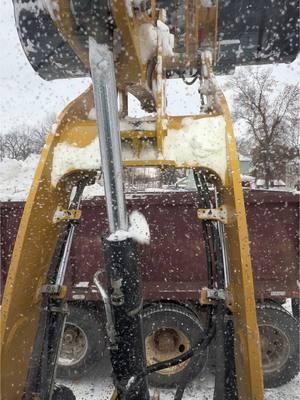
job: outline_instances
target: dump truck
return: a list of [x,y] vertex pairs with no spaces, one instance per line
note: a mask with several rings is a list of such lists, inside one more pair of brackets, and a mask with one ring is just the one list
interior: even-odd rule
[[[200,226],[195,217],[197,202],[195,191],[177,190],[149,192],[149,188],[147,192],[126,193],[129,211],[138,210],[145,215],[150,227],[151,245],[141,248],[140,259],[143,280],[144,314],[146,353],[149,362],[168,359],[191,347],[197,340],[197,326],[205,327],[206,307],[200,304],[201,288],[207,286],[205,248]],[[262,356],[266,388],[280,386],[293,378],[299,372],[299,357],[297,306],[299,302],[298,272],[299,258],[299,195],[293,192],[245,189],[244,193],[250,241],[258,319],[262,343]],[[105,331],[105,316],[103,302],[91,278],[98,269],[104,269],[103,253],[100,246],[102,234],[107,230],[107,220],[104,197],[99,196],[82,202],[82,217],[74,238],[65,280],[68,290],[67,297],[69,309],[58,366],[58,375],[62,378],[78,378],[96,368],[99,363],[105,363],[108,343]],[[20,202],[0,202],[1,233],[1,283],[3,288],[24,204]],[[151,383],[166,386],[176,385],[187,372],[188,363],[151,375]],[[286,299],[291,299],[294,317],[282,305]],[[191,361],[196,366],[205,365],[207,353],[201,359]],[[202,368],[195,368],[191,380]],[[213,360],[213,349],[209,354]],[[177,324],[182,320],[184,325]]]

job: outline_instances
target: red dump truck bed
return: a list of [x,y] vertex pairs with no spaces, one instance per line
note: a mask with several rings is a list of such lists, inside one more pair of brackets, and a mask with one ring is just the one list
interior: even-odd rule
[[[151,241],[149,246],[140,246],[140,260],[143,277],[145,300],[168,299],[185,299],[195,300],[199,298],[199,290],[206,285],[206,261],[201,225],[196,216],[197,204],[197,196],[195,192],[170,192],[166,193],[146,193],[126,196],[129,210],[137,209],[145,215],[150,227]],[[297,283],[299,259],[298,221],[299,197],[289,192],[246,190],[245,199],[255,283],[256,298],[298,298],[298,288]],[[95,271],[103,265],[101,237],[106,233],[107,227],[105,201],[103,196],[83,202],[81,223],[76,231],[66,278],[69,300],[95,300],[99,298],[92,281]],[[20,202],[1,202],[0,208],[1,260],[1,284],[3,288],[24,204]]]

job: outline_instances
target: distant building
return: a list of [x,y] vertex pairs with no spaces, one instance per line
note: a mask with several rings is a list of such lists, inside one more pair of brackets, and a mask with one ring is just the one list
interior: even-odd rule
[[239,154],[239,159],[240,169],[241,175],[250,175],[251,163],[251,158],[248,156],[244,156],[246,155]]
[[293,189],[300,190],[300,158],[298,157],[293,160],[289,161],[286,165],[286,176],[285,178],[286,182],[286,186],[291,189]]
[[[269,187],[271,189],[277,189],[281,190],[286,188],[286,185],[284,181],[279,179],[273,179],[275,180],[270,180]],[[256,183],[257,188],[264,188],[265,182],[265,180],[263,179],[258,179],[257,178]]]

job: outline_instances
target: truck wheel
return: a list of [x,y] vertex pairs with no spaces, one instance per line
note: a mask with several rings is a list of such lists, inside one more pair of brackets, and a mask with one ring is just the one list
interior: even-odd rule
[[103,355],[105,348],[105,333],[104,322],[105,318],[101,318],[101,314],[82,306],[71,304],[69,307],[69,315],[66,322],[60,354],[58,359],[57,372],[57,377],[71,379],[80,377],[90,372],[99,362]]
[[[150,365],[173,358],[187,351],[197,344],[204,335],[204,329],[200,321],[194,313],[185,307],[176,304],[162,303],[147,307],[143,313],[143,326],[145,339],[145,343],[147,364]],[[205,365],[207,357],[207,348],[203,352],[180,364],[149,375],[149,383],[154,386],[161,387],[171,387],[180,383],[183,379],[189,381],[195,378]]]
[[257,318],[260,335],[262,354],[262,361],[264,377],[264,384],[266,388],[272,388],[280,386],[287,383],[297,375],[299,371],[299,325],[297,320],[282,307],[274,304],[257,304]]

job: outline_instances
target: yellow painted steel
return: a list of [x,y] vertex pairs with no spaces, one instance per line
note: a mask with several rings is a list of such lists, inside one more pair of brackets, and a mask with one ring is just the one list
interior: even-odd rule
[[[59,232],[60,224],[53,224],[53,216],[58,206],[66,207],[71,187],[70,183],[81,174],[93,174],[97,171],[87,171],[69,170],[55,189],[51,184],[51,174],[53,151],[59,143],[68,143],[82,148],[88,146],[96,137],[96,122],[86,119],[89,111],[93,106],[91,88],[73,102],[64,112],[55,134],[49,135],[45,149],[43,150],[32,188],[24,211],[14,251],[3,300],[1,337],[2,341],[2,367],[6,366],[6,373],[2,374],[2,391],[3,399],[12,400],[19,399],[18,395],[24,386],[28,366],[38,321],[40,301],[38,290],[44,282]],[[263,392],[260,353],[258,330],[256,321],[255,306],[245,211],[239,171],[238,160],[231,121],[225,99],[219,93],[226,122],[227,146],[227,158],[228,162],[225,181],[220,183],[225,205],[229,215],[229,223],[225,225],[230,262],[230,287],[228,296],[231,300],[236,334],[236,356],[239,396],[240,400],[263,400]],[[143,160],[138,158],[123,162],[127,166],[153,166],[194,167],[201,168],[201,165],[190,164],[177,165],[175,160],[158,159],[154,160]],[[180,128],[184,117],[168,117],[168,126],[172,128]],[[144,135],[142,131],[125,131],[123,140],[138,135],[139,140]],[[208,118],[213,118],[221,114],[211,114]],[[18,367],[16,372],[15,359]],[[200,119],[206,118],[201,114]],[[26,293],[25,299],[22,293]]]
[[238,156],[232,123],[226,100],[223,94],[219,92],[219,97],[226,122],[227,144],[227,158],[228,162],[227,171],[225,182],[221,189],[225,205],[229,214],[228,218],[229,222],[224,225],[229,258],[229,271],[230,285],[227,294],[227,300],[230,304],[233,315],[235,334],[235,356],[238,391],[240,400],[262,400],[264,396],[262,373],[261,351],[259,334],[256,316],[256,306],[254,294],[253,278],[249,245],[247,224],[243,192],[241,182]]
[[[65,222],[53,223],[53,216],[58,207],[67,208],[71,189],[82,176],[95,176],[96,170],[78,170],[75,165],[65,172],[56,186],[51,183],[54,149],[62,142],[80,148],[85,148],[97,137],[96,122],[88,119],[89,112],[94,107],[92,87],[66,108],[60,119],[55,133],[50,133],[40,160],[22,218],[14,250],[4,293],[1,315],[1,387],[3,400],[21,400],[25,384],[27,372],[38,324],[41,300],[39,290],[45,280],[60,230]],[[161,47],[158,42],[156,70],[154,74],[158,89],[152,94],[157,108],[156,127],[152,130],[135,129],[120,131],[123,145],[129,142],[133,148],[134,158],[124,160],[124,166],[152,166],[203,169],[216,177],[216,181],[222,194],[228,215],[228,222],[225,227],[230,263],[230,286],[227,292],[227,300],[233,313],[235,332],[235,357],[237,368],[237,381],[240,400],[263,400],[263,388],[259,336],[257,327],[252,273],[246,219],[237,153],[230,115],[224,96],[218,92],[220,109],[189,118],[195,120],[223,117],[226,123],[225,140],[227,165],[223,178],[211,167],[200,162],[180,162],[164,157],[164,141],[170,129],[180,131],[185,117],[167,117],[164,90],[165,72],[176,58],[171,61],[162,54]],[[125,93],[135,86],[142,88],[139,93],[146,93],[147,66],[142,63],[138,43],[139,26],[143,23],[155,24],[156,18],[153,0],[151,17],[139,14],[139,18],[127,14],[124,0],[113,0],[113,15],[119,30],[122,34],[127,53],[121,54],[116,62],[117,76],[117,87]],[[207,19],[203,10],[197,2],[188,1],[189,4],[198,4],[196,17],[187,9],[188,17],[194,22],[189,29],[192,35],[199,34],[197,23],[207,32],[208,42],[216,52],[216,33],[217,7],[205,11]],[[68,9],[61,8],[67,14],[65,21],[58,24],[59,29],[66,34],[66,38],[78,56],[87,64],[87,58],[73,33],[73,23]],[[151,159],[140,157],[142,142],[146,140],[151,144],[155,157]],[[187,45],[188,53],[194,51],[197,42],[195,38]],[[65,0],[60,0],[60,4],[69,7]]]
[[89,107],[88,103],[81,101],[87,97],[85,93],[66,108],[61,117],[55,133],[50,133],[40,159],[22,217],[15,245],[4,291],[1,313],[1,400],[14,400],[21,399],[25,384],[29,363],[37,329],[40,313],[41,297],[38,291],[45,282],[46,276],[60,231],[64,227],[63,223],[53,223],[53,216],[58,206],[67,208],[71,189],[82,176],[89,174],[93,176],[94,172],[75,173],[67,177],[66,181],[54,188],[51,184],[52,159],[55,146],[65,139],[64,135],[60,136],[61,131],[75,115],[82,118],[85,113],[85,106]]

